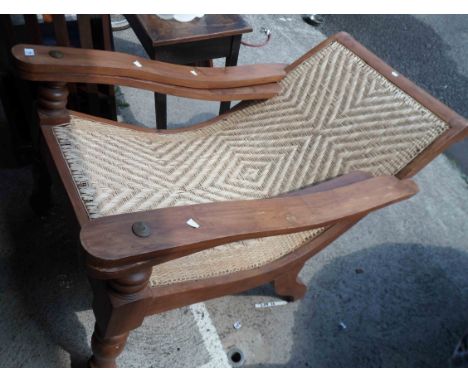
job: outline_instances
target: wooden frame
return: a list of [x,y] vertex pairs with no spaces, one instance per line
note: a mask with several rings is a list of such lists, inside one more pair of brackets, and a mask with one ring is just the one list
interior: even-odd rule
[[[21,66],[21,74],[31,80],[63,81],[47,83],[39,93],[38,112],[45,142],[49,150],[51,160],[59,174],[81,227],[81,239],[89,277],[94,293],[93,309],[96,316],[96,325],[92,340],[93,355],[89,365],[101,367],[116,366],[116,357],[121,353],[129,332],[140,325],[146,316],[193,303],[252,288],[267,282],[273,282],[277,294],[296,300],[304,295],[305,287],[296,276],[306,261],[350,228],[371,210],[410,196],[417,191],[413,182],[406,179],[414,175],[451,144],[468,136],[468,122],[457,114],[402,76],[392,76],[393,69],[345,33],[338,33],[320,44],[305,55],[284,69],[288,72],[332,41],[339,42],[355,53],[386,78],[449,124],[450,128],[440,136],[395,177],[371,178],[362,172],[354,173],[276,198],[261,201],[213,203],[204,207],[192,206],[168,209],[167,213],[177,216],[176,211],[198,209],[198,214],[243,212],[234,215],[234,223],[199,239],[198,233],[191,235],[184,243],[167,243],[151,239],[132,253],[124,241],[116,243],[122,247],[110,247],[100,239],[110,232],[122,235],[128,243],[130,223],[142,219],[148,221],[157,229],[157,219],[152,211],[90,220],[51,128],[57,124],[67,122],[71,114],[94,121],[102,121],[123,128],[145,131],[149,134],[176,134],[180,131],[200,129],[225,116],[187,128],[169,132],[154,131],[66,111],[66,81],[70,80],[70,75],[80,75],[80,81],[109,81],[117,85],[125,78],[122,71],[114,73],[110,70],[102,80],[100,73],[84,75],[81,67],[75,66],[72,73],[33,70],[27,65]],[[242,239],[303,230],[317,226],[328,226],[325,232],[291,253],[260,268],[207,279],[150,288],[148,283],[153,265],[225,242]],[[324,201],[338,204],[334,211],[325,209],[315,216],[300,206],[307,204],[315,208]],[[254,216],[260,209],[270,211],[277,221],[257,219],[249,224],[245,218]],[[369,196],[372,190],[379,190],[372,204],[359,202],[359,195]],[[237,83],[240,87],[258,86],[259,77],[252,75],[249,83]],[[391,193],[386,199],[380,187],[390,187]],[[250,102],[241,102],[233,111],[246,106]],[[18,61],[24,61],[17,49],[15,54]],[[233,82],[229,80],[225,89],[232,89]],[[181,84],[171,80],[170,85],[177,87]],[[215,86],[224,86],[221,77]],[[261,85],[276,84],[264,81]],[[143,86],[138,82],[133,82],[134,86]],[[293,217],[294,225],[286,217]],[[124,253],[123,257],[117,256],[116,252]],[[180,229],[174,222],[174,230]],[[155,82],[146,77],[145,81]]]
[[[22,78],[34,81],[54,81],[58,78],[63,82],[72,83],[76,82],[94,84],[94,83],[129,86],[171,95],[197,99],[226,101],[235,100],[249,100],[270,98],[281,91],[277,82],[285,76],[285,64],[248,65],[241,67],[217,68],[190,67],[149,60],[122,53],[112,53],[112,60],[107,60],[108,52],[87,49],[61,48],[53,49],[49,47],[30,44],[21,44],[12,47],[12,53],[17,62],[17,66],[19,73]],[[34,56],[24,56],[25,49],[34,49]],[[53,59],[54,52],[62,57]]]
[[[150,60],[119,52],[115,52],[111,55],[105,51],[61,47],[56,49],[40,45],[20,44],[12,47],[12,53],[17,61],[17,67],[26,79],[49,81],[59,78],[64,81],[74,81],[66,75],[84,75],[83,80],[89,83],[96,81],[91,76],[98,78],[102,76],[122,77],[137,80],[145,80],[158,83],[197,89],[226,89],[271,83],[282,79],[285,74],[285,64],[254,64],[241,66],[221,68],[209,67],[192,67]],[[24,49],[34,49],[34,54],[30,56],[24,54]]]

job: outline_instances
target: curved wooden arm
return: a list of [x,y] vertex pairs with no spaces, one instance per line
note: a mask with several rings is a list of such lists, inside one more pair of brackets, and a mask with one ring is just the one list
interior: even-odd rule
[[[128,79],[152,81],[168,85],[173,85],[196,89],[225,89],[273,83],[282,79],[286,73],[284,64],[259,64],[220,68],[191,67],[150,60],[124,53],[99,50],[19,44],[12,48],[12,53],[21,72],[45,76],[54,75],[53,81],[62,81],[60,75],[101,75],[128,78]],[[34,49],[34,56],[25,55],[25,49]],[[60,57],[54,59],[53,55]]]
[[[99,218],[83,226],[80,234],[82,246],[88,254],[90,264],[97,266],[117,266],[156,258],[163,262],[222,244],[247,239],[293,233],[329,225],[341,220],[364,215],[374,210],[410,197],[419,190],[412,180],[401,180],[392,176],[383,176],[358,182],[353,184],[322,192],[302,190],[300,194],[259,200],[219,202],[168,208],[122,215]],[[148,237],[142,238],[135,235],[132,230],[132,225],[138,221],[143,221],[150,227],[152,234]],[[191,218],[199,224],[201,228],[193,228],[186,223]]]
[[140,80],[126,77],[101,75],[84,74],[78,75],[70,73],[65,73],[58,75],[51,73],[31,73],[18,71],[20,77],[27,80],[35,81],[54,82],[59,78],[61,82],[72,83],[87,83],[113,85],[129,86],[163,94],[195,99],[213,101],[257,100],[268,99],[278,94],[281,89],[279,83],[273,83],[224,89],[196,89],[173,85],[165,84],[147,80]]
[[[285,76],[285,65],[281,64],[250,65],[222,68],[203,68],[184,66],[149,60],[143,58],[122,53],[96,50],[21,44],[12,47],[12,53],[16,61],[19,75],[26,80],[52,82],[88,83],[129,86],[171,95],[204,100],[221,101],[246,100],[257,100],[270,98],[278,94],[280,90],[280,86],[277,82]],[[31,49],[35,52],[33,56],[25,55],[25,49]],[[59,58],[53,58],[57,51],[64,56]],[[138,62],[141,67],[133,63]]]

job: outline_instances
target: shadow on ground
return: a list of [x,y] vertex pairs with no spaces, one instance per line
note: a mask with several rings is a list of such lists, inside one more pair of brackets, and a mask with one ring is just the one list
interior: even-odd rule
[[[294,319],[294,339],[290,360],[287,364],[275,365],[255,365],[262,367],[446,367],[459,339],[464,332],[468,321],[468,280],[465,273],[468,268],[468,253],[445,247],[424,246],[417,244],[385,244],[350,254],[333,260],[315,275],[309,284],[307,297],[300,303]],[[460,264],[455,269],[452,264]],[[341,321],[346,327],[340,327]]]
[[56,203],[48,217],[42,219],[34,215],[29,206],[28,200],[31,187],[31,178],[28,167],[11,171],[11,177],[2,172],[2,181],[0,219],[2,242],[0,265],[2,280],[0,284],[1,316],[1,332],[0,367],[37,367],[84,366],[90,354],[89,339],[85,329],[78,319],[78,314],[91,310],[91,294],[82,267],[79,263],[76,228],[73,224],[73,218],[61,189],[53,191]]

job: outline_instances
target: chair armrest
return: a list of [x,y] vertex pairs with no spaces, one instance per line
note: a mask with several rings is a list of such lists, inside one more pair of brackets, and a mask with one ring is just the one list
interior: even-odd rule
[[[221,93],[225,96],[231,91],[239,97],[239,92],[248,94],[249,90],[258,94],[257,87],[263,88],[274,85],[286,75],[284,64],[260,64],[218,68],[195,67],[165,63],[123,53],[98,50],[19,44],[11,49],[21,76],[26,79],[36,81],[79,82],[90,83],[119,84],[143,88],[168,94],[172,94],[177,91],[189,94],[192,90],[195,94],[211,91]],[[34,55],[25,55],[25,49],[34,49]]]
[[[184,256],[198,251],[234,241],[298,232],[325,226],[335,223],[341,220],[365,215],[371,211],[410,197],[418,191],[417,185],[411,180],[401,180],[392,176],[384,176],[364,180],[326,191],[316,192],[313,187],[306,188],[292,196],[284,196],[258,200],[217,202],[177,207],[106,217],[93,220],[83,226],[80,235],[82,246],[89,256],[88,263],[97,267],[111,267],[151,260],[155,263],[160,263]],[[132,225],[139,221],[145,222],[152,232],[150,236],[144,238],[136,236],[132,230]],[[201,228],[193,228],[186,223],[191,218],[199,224]]]

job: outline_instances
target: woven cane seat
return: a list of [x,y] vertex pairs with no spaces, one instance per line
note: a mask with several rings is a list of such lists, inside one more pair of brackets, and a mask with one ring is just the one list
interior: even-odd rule
[[[172,134],[158,134],[128,129],[73,116],[69,124],[55,127],[54,132],[77,188],[90,218],[175,206],[216,201],[267,198],[357,170],[362,170],[377,175],[397,173],[448,128],[447,124],[387,80],[352,52],[337,42],[333,42],[294,69],[281,82],[282,93],[272,99],[254,103],[204,128]],[[239,271],[257,268],[290,253],[324,231],[320,229],[299,233],[245,241],[223,245],[154,267],[151,283],[155,286],[219,276]]]

